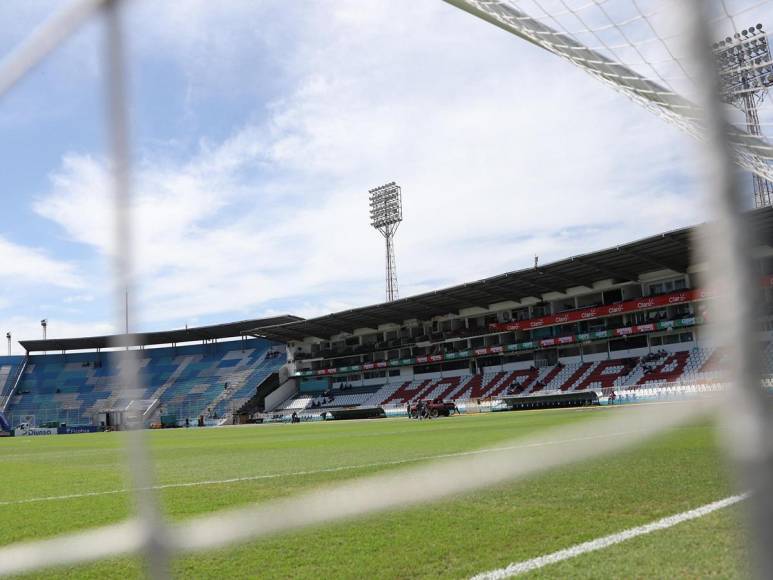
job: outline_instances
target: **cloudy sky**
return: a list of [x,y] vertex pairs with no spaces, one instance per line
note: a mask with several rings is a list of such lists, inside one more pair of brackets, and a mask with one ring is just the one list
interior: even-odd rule
[[[279,313],[308,316],[383,300],[383,240],[368,225],[367,189],[395,179],[403,188],[405,220],[398,233],[397,256],[400,294],[404,296],[531,265],[535,253],[545,262],[702,221],[694,172],[689,162],[696,150],[686,137],[566,63],[439,0],[190,0],[160,3],[137,0],[128,9],[133,163],[138,274],[137,329],[150,330],[230,321]],[[40,318],[49,318],[49,337],[85,335],[112,331],[110,264],[112,245],[107,183],[102,71],[103,23],[95,19],[0,101],[0,281],[0,331],[11,330],[16,338],[38,338]],[[62,3],[34,0],[0,4],[0,54],[8,52]]]

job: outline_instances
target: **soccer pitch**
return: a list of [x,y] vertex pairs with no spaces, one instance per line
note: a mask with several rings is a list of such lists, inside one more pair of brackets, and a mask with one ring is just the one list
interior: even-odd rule
[[[175,559],[176,577],[347,577],[466,577],[537,557],[699,507],[733,494],[711,424],[701,423],[677,429],[634,450],[545,473],[537,477],[417,507],[278,536],[232,548]],[[405,419],[254,426],[150,432],[163,507],[173,520],[294,494],[320,485],[390,470],[401,470],[443,455],[468,452],[572,422],[589,420],[615,409],[587,409],[481,414],[418,422]],[[0,544],[47,537],[118,521],[130,515],[131,499],[125,488],[121,433],[0,439],[3,484],[0,490]],[[733,506],[685,523],[536,570],[531,577],[745,577],[748,558],[739,521],[742,507]],[[126,558],[65,570],[47,571],[29,577],[135,577],[143,574],[140,560]]]

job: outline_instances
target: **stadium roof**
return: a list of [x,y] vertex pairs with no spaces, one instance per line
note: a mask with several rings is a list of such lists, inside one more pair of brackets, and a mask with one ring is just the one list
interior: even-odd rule
[[[589,286],[599,280],[610,278],[620,281],[637,281],[641,273],[660,270],[686,271],[690,263],[694,240],[693,233],[699,236],[707,234],[707,225],[701,225],[671,231],[608,249],[572,257],[544,265],[506,273],[474,282],[404,298],[391,302],[348,310],[311,319],[254,328],[249,334],[284,342],[312,337],[327,339],[341,332],[351,332],[358,328],[375,328],[382,324],[401,322],[408,319],[424,319],[456,312],[463,308],[474,306],[487,307],[491,304],[511,300],[517,301],[551,292],[563,293],[570,287]],[[746,216],[760,243],[770,245],[773,240],[773,207],[750,211]]]
[[184,329],[124,335],[111,335],[91,337],[41,340],[26,340],[18,342],[27,352],[87,350],[115,347],[119,342],[121,346],[142,346],[179,343],[237,337],[242,335],[245,331],[257,326],[272,325],[280,325],[304,319],[290,315],[280,316]]

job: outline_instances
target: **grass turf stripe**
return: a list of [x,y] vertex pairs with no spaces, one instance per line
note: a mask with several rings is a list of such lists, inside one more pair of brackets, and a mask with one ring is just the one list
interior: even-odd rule
[[[614,437],[633,433],[637,431],[620,431],[587,437],[547,441],[536,443],[496,447],[465,451],[422,456],[411,458],[363,464],[358,464],[282,473],[274,473],[210,480],[204,480],[163,484],[153,486],[148,489],[159,490],[228,484],[273,479],[285,477],[296,477],[361,469],[367,469],[401,465],[431,460],[469,456],[513,450],[517,449],[557,445],[578,441]],[[110,490],[85,492],[53,496],[46,496],[0,501],[0,506],[5,506],[58,501],[130,493],[134,491],[130,487]]]
[[542,556],[521,562],[511,564],[504,568],[489,571],[474,576],[471,580],[500,580],[529,572],[591,552],[603,549],[628,540],[657,531],[667,529],[687,521],[703,517],[715,511],[728,507],[746,499],[747,493],[728,497],[692,510],[673,515],[639,527],[633,528],[614,534],[599,538]]

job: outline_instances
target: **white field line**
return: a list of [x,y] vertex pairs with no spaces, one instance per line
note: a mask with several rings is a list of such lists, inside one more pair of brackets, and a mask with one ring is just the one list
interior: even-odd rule
[[[479,454],[564,444],[578,441],[599,439],[631,434],[638,431],[618,431],[618,432],[573,439],[566,439],[519,445],[489,448],[460,452],[448,453],[422,456],[397,460],[359,464],[283,473],[274,473],[213,480],[205,480],[153,485],[150,489],[157,490],[217,485],[290,477],[304,476],[353,470],[392,466],[439,459],[479,455]],[[85,492],[54,496],[45,496],[14,500],[0,501],[0,506],[4,506],[57,501],[130,493],[135,490],[129,488],[122,488],[112,490]]]
[[[464,452],[467,456],[446,458],[414,464],[411,468],[392,470],[331,483],[284,498],[275,499],[256,505],[243,505],[168,525],[163,538],[177,554],[193,553],[216,549],[282,533],[421,505],[511,481],[632,448],[662,433],[716,413],[718,400],[698,398],[688,404],[651,407],[629,406],[629,410],[609,414],[602,420],[580,422],[547,430],[527,438],[501,443],[502,447],[485,452]],[[117,556],[136,554],[150,541],[158,541],[136,518],[122,522],[40,540],[26,541],[0,547],[0,576],[59,566],[80,564]]]
[[[633,434],[639,430],[627,430],[593,436],[542,442],[529,444],[489,448],[469,451],[421,456],[398,460],[317,469],[282,473],[274,473],[213,480],[205,480],[155,485],[149,489],[158,490],[216,485],[290,477],[302,476],[407,464],[438,459],[471,456],[487,453],[547,446]],[[13,500],[1,500],[0,506],[5,506],[45,502],[63,501],[67,500],[130,493],[135,490],[129,488],[121,488],[112,490],[85,492],[53,496],[45,496]],[[678,401],[665,401],[638,404],[637,406],[676,404]],[[83,450],[82,452],[116,453],[116,448],[106,450]],[[604,408],[629,409],[630,404]],[[247,424],[233,427],[254,427]],[[578,411],[591,409],[568,409]],[[479,416],[475,414],[467,417]]]
[[667,529],[687,521],[703,517],[713,512],[733,505],[747,498],[749,494],[742,494],[728,497],[695,509],[676,514],[642,526],[628,529],[618,533],[599,538],[536,558],[508,565],[507,567],[482,573],[475,576],[471,580],[501,580],[529,572],[591,552],[603,549],[628,540],[657,531]]
[[[30,453],[0,454],[0,461],[20,459],[38,461],[64,456],[70,457],[94,454],[99,455],[109,454],[116,457],[116,462],[120,462],[121,447],[98,449],[70,449],[58,451],[45,451]],[[559,409],[521,410],[519,414],[577,413],[581,412],[592,413],[601,413],[611,410],[625,410],[632,405],[643,406],[683,404],[685,400],[664,400],[619,404],[595,407],[572,407]],[[352,438],[379,437],[387,435],[403,435],[413,432],[409,429],[378,431],[364,433],[342,433],[328,438],[332,439],[345,438]],[[276,422],[258,425],[250,424],[220,426],[215,429],[254,429],[287,428],[289,424]],[[454,422],[463,419],[471,419],[488,417],[491,413],[466,413],[454,417]],[[302,429],[308,427],[319,427],[325,423],[310,421],[294,425],[292,429]],[[176,429],[165,429],[152,432],[155,437],[175,434]],[[458,425],[451,424],[441,427],[433,426],[433,432],[446,431],[452,431]],[[306,439],[308,435],[299,432],[297,437],[286,438],[287,441],[296,441]],[[346,421],[350,424],[366,422],[372,423],[372,419],[355,419]],[[405,421],[406,417],[394,417],[381,420],[385,422]],[[90,433],[77,434],[79,438],[94,435]],[[29,437],[23,443],[30,443],[37,438]],[[22,443],[18,439],[15,443]]]

